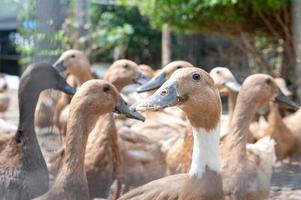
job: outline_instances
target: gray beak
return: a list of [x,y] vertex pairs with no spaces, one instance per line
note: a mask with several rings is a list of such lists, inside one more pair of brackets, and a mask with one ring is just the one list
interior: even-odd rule
[[57,89],[61,91],[67,93],[65,94],[74,95],[76,93],[76,89],[72,87],[62,78],[61,78],[58,83],[57,86],[56,90]]
[[298,110],[299,109],[299,105],[293,101],[288,97],[284,95],[282,91],[279,89],[276,98],[275,96],[275,101],[281,104],[282,104],[287,107],[294,110]]
[[144,84],[137,88],[137,91],[138,93],[145,92],[159,88],[166,80],[166,76],[164,72],[161,72],[160,74],[154,77],[150,80]]
[[144,74],[143,76],[142,72],[138,71],[135,79],[135,83],[140,84],[138,85],[142,85],[149,81],[149,77],[148,79]]
[[223,85],[226,87],[231,90],[235,92],[239,92],[241,87],[241,86],[236,80],[232,80],[227,82]]
[[60,58],[53,64],[53,67],[59,71],[60,72],[65,71],[66,67],[64,65],[64,60]]
[[144,122],[145,120],[144,116],[139,113],[139,112],[132,110],[128,107],[128,104],[124,101],[122,97],[120,96],[117,106],[115,107],[115,111],[113,111],[120,114],[124,114],[129,118],[131,118],[139,120]]
[[187,100],[184,98],[178,95],[176,87],[176,81],[171,79],[170,79],[164,83],[155,93],[146,99],[139,103],[135,104],[131,107],[132,109],[141,111],[144,110],[157,110],[164,109],[164,108],[177,105],[179,102]]

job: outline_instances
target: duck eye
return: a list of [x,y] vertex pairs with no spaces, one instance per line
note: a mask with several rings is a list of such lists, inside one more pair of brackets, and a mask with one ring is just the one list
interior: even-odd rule
[[201,77],[200,74],[196,73],[192,75],[192,78],[197,81],[199,81]]
[[167,89],[165,89],[161,91],[160,95],[162,96],[166,96],[168,93]]
[[75,55],[73,54],[70,56],[73,58],[75,58]]
[[271,79],[267,78],[269,79],[266,79],[266,83],[269,85],[271,84]]
[[177,66],[176,70],[177,69],[181,69],[183,67],[181,66]]
[[110,90],[110,86],[109,85],[105,85],[103,88],[104,93],[105,92],[108,92]]
[[215,72],[218,74],[220,74],[220,71],[218,70]]
[[123,65],[123,68],[127,69],[128,68],[128,64],[124,64],[126,65]]

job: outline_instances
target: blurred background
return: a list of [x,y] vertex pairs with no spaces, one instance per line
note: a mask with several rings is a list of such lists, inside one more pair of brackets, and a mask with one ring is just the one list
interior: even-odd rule
[[148,64],[156,69],[172,60],[183,59],[207,69],[217,66],[225,66],[229,68],[242,80],[250,73],[263,72],[282,77],[289,83],[295,82],[300,72],[296,69],[299,64],[298,54],[299,38],[298,24],[300,16],[300,2],[292,0],[256,0],[252,1],[232,0],[187,0],[183,1],[173,0],[143,0],[19,0],[1,0],[2,4],[0,8],[0,68],[1,72],[18,75],[27,64],[39,61],[53,61],[66,49],[74,48],[82,50],[87,54],[94,66],[106,67],[115,60],[122,58],[127,58],[139,63]]

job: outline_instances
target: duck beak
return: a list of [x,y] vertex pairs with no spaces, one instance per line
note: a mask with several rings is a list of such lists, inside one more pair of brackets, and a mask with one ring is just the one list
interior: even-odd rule
[[176,81],[171,79],[170,79],[164,83],[155,93],[146,99],[139,103],[135,104],[131,107],[132,109],[141,111],[150,110],[159,110],[163,109],[167,107],[174,106],[180,102],[185,100],[187,98],[180,97],[178,94],[176,86]]
[[239,92],[241,87],[241,85],[235,80],[230,80],[232,81],[228,81],[225,83],[224,84],[225,87],[235,92]]
[[65,71],[66,68],[64,64],[64,59],[60,58],[53,64],[53,67],[59,71],[60,72]]
[[113,111],[120,114],[124,114],[129,118],[131,118],[142,121],[144,122],[145,120],[144,116],[139,113],[139,112],[132,110],[128,107],[128,104],[124,101],[122,97],[120,95],[119,100],[117,106],[115,107],[115,111]]
[[142,72],[138,71],[135,79],[134,82],[140,85],[142,85],[149,81],[149,77],[148,79],[145,75],[144,76]]
[[61,78],[58,83],[57,88],[59,90],[66,93],[66,94],[73,95],[76,93],[76,89],[71,86],[62,78]]
[[296,111],[297,110],[299,109],[299,106],[293,101],[288,97],[284,95],[282,91],[279,89],[277,94],[275,98],[275,101],[281,104],[283,104],[287,107],[292,109]]
[[140,93],[149,91],[155,89],[159,88],[166,80],[166,76],[164,72],[161,72],[160,74],[154,77],[150,80],[139,87],[137,88],[137,92]]

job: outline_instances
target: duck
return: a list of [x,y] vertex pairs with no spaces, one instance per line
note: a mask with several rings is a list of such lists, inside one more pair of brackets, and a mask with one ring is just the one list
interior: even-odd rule
[[53,185],[48,192],[35,199],[40,200],[60,200],[69,199],[75,200],[90,199],[89,194],[88,183],[85,170],[85,152],[89,133],[93,127],[93,124],[98,118],[114,111],[128,115],[138,119],[143,120],[139,115],[138,118],[136,112],[130,110],[127,105],[119,95],[118,91],[112,84],[107,81],[101,80],[89,80],[80,86],[80,87],[72,99],[70,105],[70,113],[68,118],[65,148],[65,156],[64,156],[62,168],[57,176]]
[[[89,187],[89,193],[91,198],[98,197],[106,197],[114,180],[116,179],[120,180],[120,174],[121,156],[127,153],[125,151],[120,156],[119,142],[124,143],[123,136],[120,140],[116,127],[113,113],[109,113],[101,116],[93,123],[93,127],[91,130],[86,147],[85,160],[85,169]],[[141,72],[137,64],[131,60],[123,59],[113,63],[105,74],[104,79],[105,80],[113,84],[119,92],[126,85],[134,83],[140,83],[147,80]],[[65,154],[64,151],[64,147],[48,159],[48,165],[52,175],[56,176],[62,165]],[[69,115],[69,111],[70,105],[62,111],[61,115],[65,114],[63,118],[67,119]],[[67,124],[65,119],[61,124]],[[143,145],[147,147],[147,144]]]
[[293,135],[295,139],[296,143],[296,150],[300,156],[301,150],[301,127],[300,123],[301,117],[301,108],[299,108],[296,112],[282,119],[287,128],[288,127],[290,131]]
[[41,195],[47,191],[49,186],[48,170],[40,148],[37,139],[34,128],[34,113],[40,92],[46,89],[53,88],[67,93],[71,95],[75,94],[75,89],[66,83],[65,79],[62,78],[57,70],[52,65],[40,63],[41,64],[33,64],[27,67],[21,77],[18,94],[19,104],[19,122],[17,131],[7,142],[0,154],[0,166],[1,170],[0,185],[0,195],[2,199],[19,200],[28,200]]
[[[236,96],[240,89],[240,85],[232,73],[228,68],[224,67],[215,67],[208,73],[214,81],[216,86],[219,90],[221,95],[228,95],[228,111],[229,115],[227,124],[221,122],[221,129],[222,131],[221,138],[224,132],[226,132],[228,123],[231,119],[234,108],[236,101]],[[184,173],[188,172],[190,167],[192,157],[193,138],[191,126],[188,123],[187,127],[186,134],[183,140],[179,140],[168,152],[166,158],[168,165],[170,173]]]
[[[227,133],[221,142],[220,150],[223,184],[223,189],[225,196],[234,199],[268,199],[269,194],[272,171],[274,147],[274,142],[266,142],[263,144],[269,144],[265,148],[253,150],[247,150],[247,136],[250,123],[256,112],[260,107],[272,101],[282,102],[290,106],[294,107],[288,97],[283,94],[271,76],[264,74],[254,74],[247,77],[243,83],[240,91],[238,95],[232,119]],[[262,149],[267,151],[262,153]]]
[[188,67],[192,67],[194,66],[190,63],[186,61],[182,60],[178,60],[171,62],[165,66],[163,68],[159,73],[150,80],[143,84],[139,87],[137,88],[137,92],[139,93],[146,92],[152,90],[157,89],[172,75],[175,70]]
[[[228,68],[224,67],[214,67],[209,73],[210,75],[213,79],[216,85],[219,89],[221,95],[227,95],[228,97],[228,120],[227,125],[230,123],[233,113],[236,101],[237,95],[239,91],[241,86],[238,82],[233,74]],[[223,130],[224,130],[228,128],[223,128]]]
[[[65,94],[49,90],[46,90],[41,93],[37,107],[35,115],[36,120],[35,125],[38,133],[49,132],[49,126],[61,133],[64,128],[64,125],[60,126],[59,120],[60,118],[60,114],[65,107],[65,106],[69,104],[71,100],[70,96]],[[68,84],[76,88],[80,85],[87,80],[92,79],[93,76],[91,70],[90,63],[84,53],[76,49],[70,49],[63,52],[60,56],[58,60],[52,65],[59,70],[62,69],[66,69],[67,78],[66,79]],[[68,69],[65,67],[68,66]]]
[[[143,75],[138,65],[134,62],[130,60],[126,59],[121,59],[116,61],[110,66],[105,75],[103,79],[108,81],[114,85],[120,92],[124,86],[135,83],[141,84],[147,81],[147,77]],[[66,121],[68,117],[68,113],[69,109],[65,104],[58,102],[59,109],[56,109],[61,113],[55,112],[54,119],[58,119],[57,123],[63,136],[65,134],[66,126]],[[81,66],[81,63],[88,63],[82,60],[88,60],[87,58],[83,59],[81,55],[73,58],[73,63],[69,63],[64,60],[69,58],[67,57],[63,57],[64,53],[59,60],[55,63],[66,63],[63,65],[67,66],[71,65],[75,65],[74,63],[78,63],[77,66]],[[70,71],[71,77],[77,77],[78,73],[77,70]],[[92,79],[91,71],[89,71],[91,76],[87,76],[87,78]],[[65,97],[63,102],[68,102]],[[62,105],[66,107],[61,110]],[[79,82],[80,86],[83,82]],[[83,68],[83,67],[79,67],[79,69]],[[82,79],[84,81],[87,79]]]
[[[192,136],[191,135],[191,130],[185,127],[189,127],[189,122],[187,122],[181,110],[173,107],[165,109],[160,112],[151,112],[149,111],[145,113],[147,119],[146,123],[144,123],[132,128],[136,129],[142,135],[151,139],[159,142],[162,147],[162,151],[166,154],[165,159],[167,170],[167,174],[173,174],[177,172],[179,161],[179,156],[182,152],[182,147],[188,135]],[[149,81],[137,88],[137,91],[139,94],[149,92],[160,87],[176,70],[189,67],[195,67],[190,63],[183,60],[178,60],[171,62],[162,68],[160,72]],[[190,163],[188,160],[188,166]],[[192,138],[188,139],[191,140]]]
[[[67,68],[66,74],[67,73],[68,74],[67,81],[70,85],[76,88],[88,80],[92,79],[93,77],[90,63],[88,59],[83,52],[75,49],[70,49],[65,51],[64,51],[59,58],[53,65],[57,68],[59,69],[63,68]],[[62,94],[58,99],[55,108],[53,116],[54,124],[59,128],[60,132],[64,129],[64,124],[59,124],[60,115],[63,109],[70,103],[71,99],[69,96]]]
[[278,104],[274,102],[270,102],[269,104],[269,108],[270,112],[269,112],[267,125],[259,131],[259,135],[262,135],[263,137],[268,136],[275,140],[276,144],[275,149],[277,160],[282,160],[286,158],[290,158],[296,151],[296,140],[294,135],[283,121],[282,117],[281,117]]
[[[167,154],[171,146],[185,135],[187,122],[181,110],[177,108],[167,108],[158,112],[153,112],[147,111],[145,114],[147,119],[146,123],[142,124],[138,124],[136,128],[140,133],[146,137],[150,138],[151,140],[158,141],[162,147],[163,152]],[[190,63],[183,60],[178,60],[171,62],[162,68],[160,72],[147,82],[136,89],[138,93],[144,93],[158,88],[177,70],[182,68],[186,68],[195,67]],[[163,130],[158,132],[158,129]],[[163,121],[169,121],[166,123]],[[174,122],[170,124],[169,122]]]
[[[91,198],[99,197],[106,198],[115,179],[118,181],[118,186],[116,194],[118,197],[121,183],[126,183],[120,178],[126,176],[122,174],[127,172],[123,166],[126,164],[125,157],[130,148],[120,149],[121,146],[128,142],[122,135],[121,132],[120,127],[116,127],[115,121],[113,113],[109,113],[98,118],[94,127],[89,136],[85,156],[85,162],[86,174],[88,179],[89,191]],[[130,60],[122,59],[113,63],[105,74],[104,79],[114,85],[119,92],[127,85],[135,83],[140,84],[148,80],[142,73],[140,69],[136,63]],[[137,140],[140,140],[140,145],[149,146],[149,144],[141,142],[141,137],[136,135]],[[135,166],[132,162],[131,168],[135,168]]]
[[223,199],[222,181],[220,163],[218,152],[219,146],[220,123],[221,113],[221,102],[218,90],[209,74],[203,70],[198,68],[186,68],[175,71],[167,81],[151,96],[133,107],[133,109],[141,111],[146,109],[157,110],[172,106],[176,106],[183,110],[187,117],[192,127],[194,139],[193,144],[192,164],[188,174],[185,173],[168,176],[151,182],[145,185],[136,188],[130,191],[119,198],[120,200],[141,199],[147,200],[150,199],[171,199],[201,199],[205,200],[210,199]]
[[6,92],[8,88],[7,80],[6,79],[4,74],[2,73],[0,73],[0,112],[2,113],[6,111],[7,111],[8,108],[10,103],[10,99],[7,93]]
[[151,66],[146,64],[139,64],[139,67],[143,73],[146,77],[150,78],[154,77],[155,73],[155,72]]

